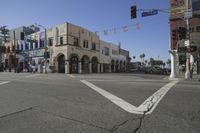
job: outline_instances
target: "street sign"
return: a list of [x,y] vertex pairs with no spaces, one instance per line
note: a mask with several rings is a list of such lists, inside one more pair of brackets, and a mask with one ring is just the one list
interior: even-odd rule
[[142,12],[142,17],[144,17],[158,14],[158,10],[153,10],[146,12]]
[[186,39],[185,44],[186,47],[190,45],[189,42],[189,40],[187,40]]
[[192,14],[192,10],[188,10],[190,11],[184,13],[184,18],[187,19],[192,18],[193,12]]
[[186,53],[187,51],[187,47],[178,47],[177,52],[180,53]]

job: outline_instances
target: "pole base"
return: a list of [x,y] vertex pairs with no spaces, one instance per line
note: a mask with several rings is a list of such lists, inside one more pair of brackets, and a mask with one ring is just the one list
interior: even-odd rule
[[186,71],[185,75],[185,79],[190,79],[190,73]]

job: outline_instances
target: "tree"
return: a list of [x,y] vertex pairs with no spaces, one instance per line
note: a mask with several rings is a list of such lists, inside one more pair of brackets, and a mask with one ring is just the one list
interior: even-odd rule
[[142,62],[143,55],[142,54],[139,56],[141,60]]
[[0,29],[0,37],[3,37],[3,41],[6,42],[7,42],[8,35],[9,33],[9,29],[5,28],[8,26],[1,26]]
[[169,67],[171,63],[171,60],[169,58],[166,63]]
[[151,57],[149,62],[151,65],[152,67],[155,63],[155,62],[153,58],[152,59]]
[[150,58],[150,62],[151,66],[165,66],[165,63],[161,60],[155,60],[152,58]]
[[145,65],[147,65],[148,61],[146,59],[145,61]]
[[166,64],[167,63],[163,62],[163,66],[165,69]]
[[144,53],[142,54],[143,58],[143,62],[144,62],[145,54]]
[[139,56],[142,62],[144,62],[145,54],[144,53]]
[[[4,26],[0,27],[0,47],[4,41],[4,43],[7,42],[8,35],[9,31],[6,27],[7,26]],[[0,69],[2,69],[2,56],[3,56],[1,51],[0,54]],[[2,39],[2,37],[3,37],[3,38]]]
[[136,57],[137,56],[133,56],[133,63],[134,61]]

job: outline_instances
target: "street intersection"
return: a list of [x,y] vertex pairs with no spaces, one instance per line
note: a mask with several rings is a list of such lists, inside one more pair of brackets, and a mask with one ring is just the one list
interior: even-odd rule
[[200,133],[200,83],[195,81],[169,81],[167,76],[138,74],[119,73],[111,74],[75,74],[71,75],[61,74],[39,74],[21,73],[17,74],[11,73],[0,73],[0,131],[3,133],[20,133],[24,132],[29,133],[80,133],[137,133]]

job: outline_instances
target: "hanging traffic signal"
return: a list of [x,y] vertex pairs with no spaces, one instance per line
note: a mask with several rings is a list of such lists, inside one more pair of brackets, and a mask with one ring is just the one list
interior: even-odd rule
[[179,39],[179,40],[186,39],[186,30],[187,32],[186,28],[182,27],[179,27],[178,31]]
[[187,52],[193,52],[197,51],[197,46],[189,46],[189,49],[188,47]]
[[178,47],[177,51],[178,49],[178,53],[186,53],[187,51],[187,47]]
[[136,5],[132,5],[134,6],[131,6],[131,19],[135,19],[137,16],[137,9]]
[[5,53],[6,51],[6,47],[4,46],[0,46],[0,51],[1,53]]
[[176,30],[172,30],[172,38],[173,40],[177,40],[177,30],[175,29]]

